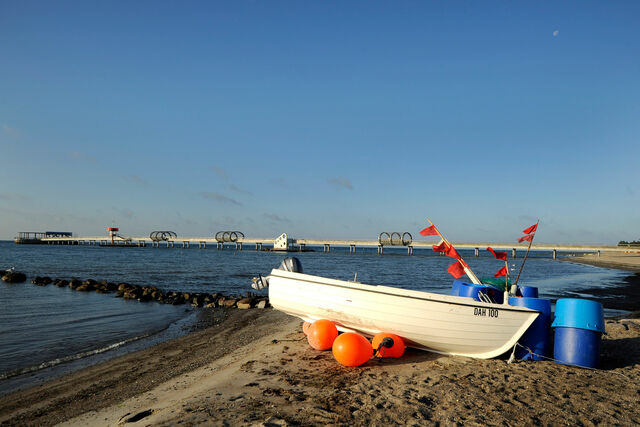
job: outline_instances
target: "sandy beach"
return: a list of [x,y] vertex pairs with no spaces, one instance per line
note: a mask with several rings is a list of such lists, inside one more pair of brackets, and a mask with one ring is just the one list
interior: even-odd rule
[[612,252],[603,252],[598,255],[594,253],[578,256],[566,257],[560,259],[564,261],[573,262],[601,267],[628,271],[636,273],[640,273],[640,251],[630,251],[626,253]]
[[330,352],[310,349],[302,332],[300,320],[271,309],[257,310],[209,309],[206,315],[212,318],[212,326],[186,336],[79,371],[36,387],[0,398],[0,423],[8,425],[38,424],[101,425],[213,424],[218,425],[379,425],[386,424],[417,425],[443,423],[520,425],[525,424],[554,424],[591,425],[600,423],[629,425],[640,423],[640,319],[606,320],[607,335],[603,339],[602,370],[592,370],[560,365],[549,361],[508,363],[505,359],[482,360],[444,356],[409,349],[402,359],[373,360],[358,368],[346,368],[337,363]]

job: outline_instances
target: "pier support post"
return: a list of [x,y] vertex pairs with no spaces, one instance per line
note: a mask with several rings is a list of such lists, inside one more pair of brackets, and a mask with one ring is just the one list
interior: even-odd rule
[[552,257],[555,261],[557,258],[557,249],[553,249],[552,252]]
[[383,253],[383,245],[378,245],[378,252],[377,250],[378,255],[382,255]]
[[413,255],[413,247],[414,246],[411,245],[407,246],[408,250],[408,255],[411,256]]
[[512,258],[514,258],[515,260],[516,256],[516,248],[512,248]]
[[354,244],[350,244],[349,247],[350,253],[356,253],[356,245]]
[[242,242],[236,242],[235,245],[236,251],[239,250],[241,251],[242,249]]
[[330,245],[325,243],[324,245],[323,252],[327,252],[326,253],[330,252]]
[[477,246],[475,249],[475,257],[479,257],[479,249]]
[[600,257],[601,252],[599,249],[597,252],[597,257]]
[[300,247],[300,251],[305,251],[306,247],[306,244],[305,243],[301,243],[299,247]]

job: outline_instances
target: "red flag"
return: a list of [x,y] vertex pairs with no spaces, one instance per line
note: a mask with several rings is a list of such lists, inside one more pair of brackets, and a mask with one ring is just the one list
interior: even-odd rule
[[446,252],[450,246],[446,243],[442,239],[438,245],[433,245],[433,251],[438,252]]
[[507,261],[507,253],[505,252],[495,252],[492,247],[487,247],[487,251],[491,252],[496,259]]
[[459,260],[461,259],[461,257],[458,253],[453,246],[449,246],[446,251],[446,255],[450,257],[455,258]]
[[532,233],[533,234],[528,234],[522,237],[517,239],[519,241],[517,242],[523,243],[521,242],[527,241],[531,242],[533,240],[534,234]]
[[533,225],[524,230],[523,231],[524,234],[528,234],[535,233],[537,229],[538,224],[537,223]]
[[434,225],[432,225],[420,231],[421,236],[437,235],[439,234],[436,229]]
[[447,268],[447,270],[453,277],[457,279],[461,277],[461,276],[465,274],[464,268],[463,267],[459,261],[456,261]]
[[494,277],[499,277],[508,275],[507,274],[507,268],[508,267],[504,266],[494,274]]

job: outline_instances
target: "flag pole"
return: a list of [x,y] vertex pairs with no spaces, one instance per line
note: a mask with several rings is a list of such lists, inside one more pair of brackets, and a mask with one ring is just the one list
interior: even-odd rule
[[[461,258],[457,260],[462,266],[465,272],[474,284],[482,284],[480,280],[477,277],[471,270],[467,263]],[[441,238],[448,246],[453,247],[453,246],[440,232],[435,225],[431,222],[429,218],[426,220],[433,226],[435,230]]]
[[537,228],[538,223],[539,225],[539,218],[536,224],[536,231],[535,230],[532,237],[529,243],[524,259],[517,276],[515,282],[512,287],[516,287],[517,290],[517,285],[525,263],[529,254],[533,239],[534,239]]

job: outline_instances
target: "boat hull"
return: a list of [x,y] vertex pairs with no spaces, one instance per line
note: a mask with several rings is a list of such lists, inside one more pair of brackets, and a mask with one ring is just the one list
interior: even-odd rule
[[408,346],[443,354],[467,356],[477,358],[490,358],[498,356],[511,349],[540,313],[531,309],[500,304],[484,303],[467,298],[381,286],[375,286],[274,269],[269,278],[269,302],[275,308],[310,322],[320,319],[333,320],[341,331],[353,331],[372,336],[380,332],[388,332],[400,335]]

